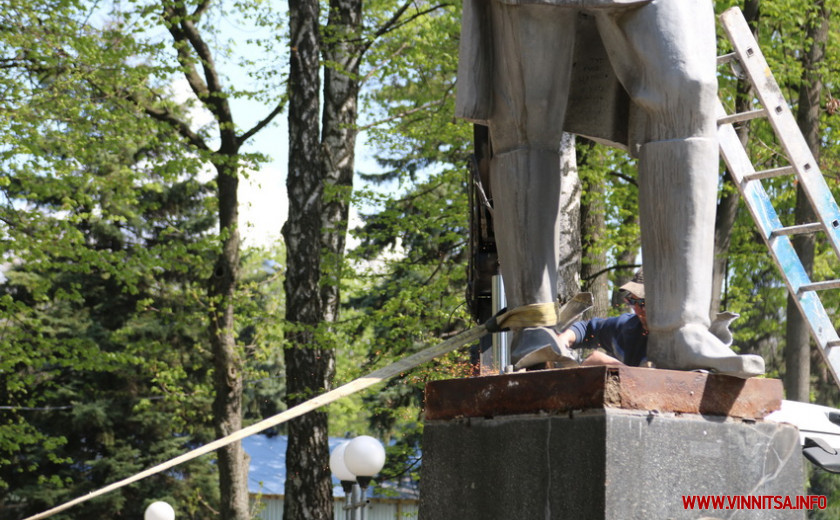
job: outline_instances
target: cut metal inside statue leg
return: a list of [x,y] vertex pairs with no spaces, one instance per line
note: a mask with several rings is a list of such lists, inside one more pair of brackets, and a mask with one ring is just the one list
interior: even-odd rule
[[549,363],[553,364],[557,368],[579,367],[579,362],[574,358],[570,350],[558,343],[558,336],[553,328],[545,327],[533,327],[514,330],[512,344],[512,363],[514,363],[514,370],[536,367]]

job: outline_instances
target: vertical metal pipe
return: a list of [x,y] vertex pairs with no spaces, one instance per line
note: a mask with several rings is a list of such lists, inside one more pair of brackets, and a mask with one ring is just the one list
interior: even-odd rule
[[366,520],[366,494],[367,488],[362,486],[360,493],[360,520]]
[[[505,369],[510,363],[509,340],[509,336],[508,332],[493,333],[493,347],[494,369],[499,373],[504,373]],[[506,306],[506,297],[502,277],[501,275],[494,275],[492,281],[492,298],[491,303],[492,307],[492,311],[494,315]]]
[[352,506],[352,488],[349,492],[345,491],[345,495],[344,514],[344,520],[352,520],[351,516]]
[[354,484],[352,492],[352,503],[351,507],[352,515],[351,520],[362,520],[360,506],[361,488],[358,484]]
[[352,489],[355,484],[353,481],[341,480],[341,486],[344,492],[344,504],[342,508],[344,512],[343,516],[344,520],[352,520],[351,516],[352,504]]

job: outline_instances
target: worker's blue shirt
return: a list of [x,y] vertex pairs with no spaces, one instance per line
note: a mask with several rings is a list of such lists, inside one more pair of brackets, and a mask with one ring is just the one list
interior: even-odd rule
[[576,341],[570,348],[601,348],[609,354],[625,364],[631,366],[638,366],[646,360],[647,333],[637,315],[630,313],[626,313],[617,317],[607,318],[596,318],[586,321],[575,322],[569,327],[576,334]]

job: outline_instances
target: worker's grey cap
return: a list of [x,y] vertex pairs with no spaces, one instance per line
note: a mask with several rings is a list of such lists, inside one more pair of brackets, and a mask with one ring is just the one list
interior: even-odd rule
[[645,298],[644,285],[644,277],[642,268],[640,268],[634,275],[631,280],[620,287],[621,290],[631,293],[639,298],[643,299]]

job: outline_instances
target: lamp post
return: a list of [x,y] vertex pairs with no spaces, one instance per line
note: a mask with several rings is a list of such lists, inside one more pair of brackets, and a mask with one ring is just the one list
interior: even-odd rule
[[381,443],[375,438],[368,436],[359,436],[350,441],[343,442],[334,449],[330,457],[330,467],[332,472],[341,482],[345,495],[345,520],[365,520],[366,491],[373,476],[381,470],[385,461],[385,450]]
[[144,515],[144,520],[175,520],[175,513],[173,507],[166,502],[160,501],[152,502],[145,510]]
[[353,508],[352,496],[356,487],[356,476],[347,469],[344,460],[344,456],[345,450],[350,441],[345,441],[338,445],[333,451],[330,456],[329,465],[332,472],[340,481],[345,494],[345,503],[343,508],[345,512],[345,520],[350,520],[350,515]]

